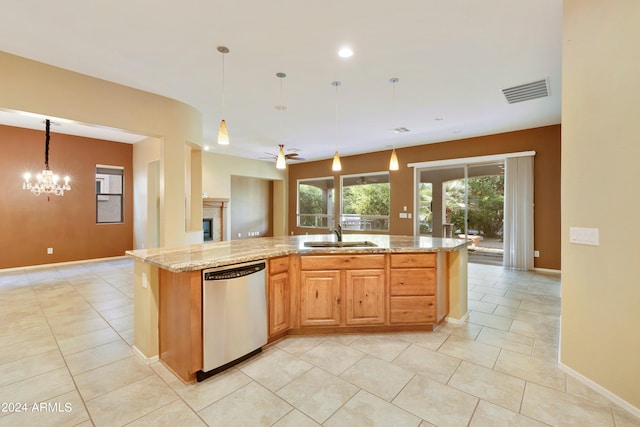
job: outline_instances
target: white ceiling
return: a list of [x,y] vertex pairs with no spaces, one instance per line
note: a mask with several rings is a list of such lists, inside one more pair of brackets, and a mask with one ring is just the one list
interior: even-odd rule
[[[561,0],[441,0],[326,0],[318,2],[295,0],[186,0],[78,1],[17,0],[3,3],[0,21],[0,49],[6,52],[173,98],[193,106],[203,113],[203,145],[210,145],[212,151],[256,159],[277,151],[278,144],[297,149],[307,160],[330,158],[336,148],[344,155],[450,140],[556,124],[561,122]],[[548,78],[551,92],[549,97],[508,105],[500,89]],[[222,44],[231,50],[225,57],[225,114],[231,141],[230,146],[218,146],[215,141],[222,112],[222,54],[215,49]],[[133,143],[141,137],[90,125],[82,135]],[[41,116],[12,123],[15,113],[0,113],[0,123],[42,129]],[[82,127],[70,117],[57,119],[62,124],[51,132],[74,133],[67,126]],[[351,59],[338,58],[336,51],[347,44],[356,52]],[[395,135],[390,129],[406,126],[411,132]],[[391,77],[399,78],[394,102]],[[281,82],[286,111],[273,108],[282,103]],[[278,71],[288,74],[282,81],[275,76]],[[342,82],[337,95],[332,81]]]

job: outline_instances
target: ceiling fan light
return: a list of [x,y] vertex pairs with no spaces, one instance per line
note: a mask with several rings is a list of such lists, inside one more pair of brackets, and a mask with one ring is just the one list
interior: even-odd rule
[[392,151],[389,164],[389,170],[393,171],[398,170],[399,170],[399,164],[398,159],[395,148]]
[[279,169],[286,169],[286,160],[283,148],[283,145],[280,145],[279,151],[276,162],[276,168]]
[[226,123],[224,119],[223,119],[220,124],[217,143],[221,145],[229,145],[229,138]]
[[338,151],[336,151],[333,158],[332,169],[334,171],[340,171],[342,170],[340,157],[339,156]]

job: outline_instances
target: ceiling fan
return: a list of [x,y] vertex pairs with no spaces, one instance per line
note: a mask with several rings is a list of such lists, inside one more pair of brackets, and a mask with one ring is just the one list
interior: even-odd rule
[[[289,152],[283,154],[286,160],[305,160],[304,158],[300,157],[299,156],[299,152],[300,150],[296,148],[286,150]],[[262,157],[259,159],[268,159],[276,161],[278,157],[278,154],[271,153],[267,152],[264,153],[270,157]],[[279,144],[279,150],[283,151],[284,153],[284,146],[283,144]]]

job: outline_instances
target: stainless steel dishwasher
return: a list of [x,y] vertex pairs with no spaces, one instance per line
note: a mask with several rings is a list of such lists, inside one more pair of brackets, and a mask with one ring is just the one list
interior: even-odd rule
[[267,321],[265,260],[256,261],[203,270],[202,300],[203,306],[203,369],[197,372],[197,380],[201,381],[236,364],[258,353],[267,342]]

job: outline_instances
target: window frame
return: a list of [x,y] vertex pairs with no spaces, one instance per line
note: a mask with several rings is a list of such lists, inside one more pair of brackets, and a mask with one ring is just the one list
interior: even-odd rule
[[[124,204],[125,178],[124,167],[122,166],[105,165],[97,164],[95,170],[95,209],[96,207],[95,220],[97,225],[106,224],[120,224],[124,223]],[[114,197],[121,199],[119,205],[120,206],[119,221],[110,221],[100,220],[99,212],[101,204],[107,203]],[[121,189],[120,193],[108,193],[102,192],[102,188],[108,184],[107,178],[99,177],[97,175],[106,175],[121,176]]]
[[[382,170],[382,171],[342,175],[340,177],[340,198],[339,221],[340,224],[343,229],[351,231],[363,232],[386,233],[390,232],[391,212],[391,185],[390,181],[391,175],[388,170]],[[366,177],[371,176],[378,176],[380,175],[387,175],[387,181],[386,183],[389,187],[389,200],[388,204],[389,208],[389,213],[386,215],[377,215],[372,219],[386,219],[386,229],[368,229],[362,227],[362,220],[360,220],[359,228],[352,228],[353,225],[345,224],[344,217],[347,215],[358,215],[362,218],[362,214],[344,214],[345,199],[344,194],[345,187],[350,187],[350,185],[346,186],[344,184],[345,179]],[[374,217],[373,215],[363,215],[369,217]]]
[[[300,228],[317,229],[329,229],[333,228],[333,223],[335,220],[335,195],[336,193],[335,180],[333,176],[327,176],[323,177],[301,178],[296,180],[296,226]],[[327,214],[304,214],[307,215],[314,215],[322,217],[320,218],[326,217],[327,222],[327,226],[315,226],[301,225],[300,218],[301,220],[300,205],[300,187],[301,183],[310,182],[314,181],[331,181],[333,185],[333,194],[331,206],[326,207]]]

